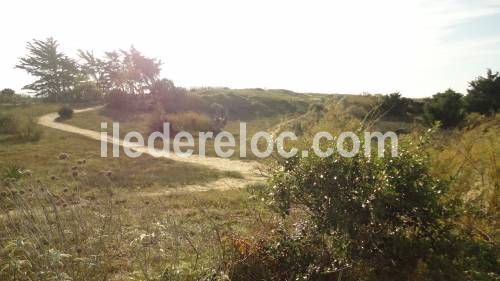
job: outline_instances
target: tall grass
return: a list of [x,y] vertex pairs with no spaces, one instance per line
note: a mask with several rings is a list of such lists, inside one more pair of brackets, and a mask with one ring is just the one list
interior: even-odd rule
[[231,259],[244,220],[253,221],[256,210],[240,200],[239,195],[233,199],[223,200],[226,195],[213,194],[165,197],[122,197],[112,188],[103,189],[96,198],[90,199],[82,195],[78,186],[58,191],[39,183],[18,185],[12,183],[1,188],[0,204],[0,280],[198,280],[219,280],[227,266],[223,263]]
[[42,131],[39,127],[34,116],[30,115],[24,116],[23,117],[6,114],[0,116],[0,135],[10,135],[14,140],[19,141],[23,141],[34,142],[40,140],[42,135]]
[[155,113],[151,117],[149,126],[151,131],[163,131],[163,123],[170,123],[171,133],[175,134],[177,132],[183,131],[187,131],[193,133],[213,131],[213,123],[211,119],[206,115],[191,111],[186,112],[172,113],[168,114],[160,112]]

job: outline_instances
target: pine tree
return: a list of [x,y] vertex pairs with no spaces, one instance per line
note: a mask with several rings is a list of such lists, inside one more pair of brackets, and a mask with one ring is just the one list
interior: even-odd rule
[[45,97],[55,101],[64,100],[74,87],[83,78],[76,62],[58,50],[59,45],[53,38],[49,38],[44,41],[36,39],[27,43],[28,55],[20,59],[19,63],[16,68],[22,69],[38,79],[22,88],[26,89],[35,91],[37,96]]

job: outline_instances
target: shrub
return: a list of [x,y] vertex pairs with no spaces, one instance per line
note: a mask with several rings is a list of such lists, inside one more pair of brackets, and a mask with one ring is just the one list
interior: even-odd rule
[[0,134],[12,134],[16,132],[17,125],[16,120],[13,116],[5,114],[0,114]]
[[29,141],[34,142],[39,140],[42,134],[42,130],[38,126],[36,120],[33,116],[29,116],[24,118],[16,118],[10,115],[4,115],[0,114],[0,134],[6,134],[13,135],[17,141]]
[[303,211],[294,227],[277,229],[286,233],[258,247],[256,251],[239,256],[230,266],[229,271],[245,277],[240,280],[252,280],[252,275],[261,280],[406,280],[413,277],[417,280],[475,280],[480,276],[486,280],[498,278],[498,262],[492,245],[476,242],[469,235],[457,232],[453,224],[458,211],[456,202],[445,199],[444,195],[448,185],[431,175],[427,156],[419,152],[422,148],[410,149],[400,147],[399,158],[367,158],[363,154],[347,159],[336,154],[323,159],[310,153],[310,157],[289,159],[270,180],[266,191],[268,203],[286,220],[292,212]]
[[64,106],[60,108],[58,112],[59,116],[59,118],[64,120],[65,119],[70,119],[73,115],[73,109],[67,106]]
[[10,103],[14,101],[16,94],[15,96],[15,91],[11,89],[7,88],[6,88],[1,91],[0,92],[0,103]]
[[428,123],[432,123],[439,120],[444,128],[451,128],[456,126],[460,124],[464,119],[465,115],[463,99],[461,94],[454,91],[449,89],[443,93],[438,93],[432,97],[432,99],[428,100],[424,107],[424,116]]
[[6,88],[1,91],[0,90],[0,95],[4,97],[13,97],[15,95],[15,91],[11,89],[7,88]]
[[204,132],[212,130],[212,124],[211,120],[208,116],[195,112],[190,111],[186,112],[167,114],[167,118],[175,130],[181,130],[193,132]]
[[408,107],[410,103],[410,100],[406,98],[402,97],[400,93],[392,93],[392,94],[384,96],[383,97],[381,107],[387,115],[388,116],[393,117],[404,118],[408,112]]
[[152,132],[156,131],[163,132],[163,123],[170,123],[170,133],[171,137],[180,131],[187,131],[193,133],[214,131],[214,127],[211,119],[206,115],[191,111],[178,113],[173,113],[167,114],[161,111],[154,114],[150,121],[149,127]]
[[130,104],[128,101],[128,94],[123,91],[117,90],[111,90],[109,94],[106,96],[107,108],[112,111],[121,111],[125,112],[129,110]]
[[230,280],[252,281],[255,280],[270,280],[274,281],[289,280],[338,280],[333,278],[338,275],[337,271],[341,269],[347,265],[341,260],[335,260],[335,253],[331,252],[331,248],[317,235],[304,231],[302,224],[298,224],[291,232],[283,228],[273,229],[275,234],[265,240],[257,241],[246,241],[242,239],[234,239],[229,248],[231,255],[228,262],[230,266],[227,274]]
[[24,120],[21,121],[17,127],[16,132],[17,138],[22,141],[27,141],[34,142],[39,141],[42,135],[42,131],[40,127],[38,125],[35,118],[31,116],[30,116]]
[[500,75],[498,72],[494,73],[489,69],[486,77],[480,77],[470,83],[470,89],[467,89],[468,93],[465,99],[468,111],[473,112],[478,112],[484,114],[489,113],[493,113],[497,112],[500,108]]
[[210,107],[211,115],[212,115],[213,129],[215,132],[219,132],[223,129],[227,122],[227,112],[225,108],[221,105],[217,103],[212,103]]

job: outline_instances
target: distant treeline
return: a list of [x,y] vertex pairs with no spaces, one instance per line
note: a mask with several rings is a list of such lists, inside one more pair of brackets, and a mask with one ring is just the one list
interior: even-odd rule
[[[36,96],[49,101],[69,103],[98,101],[107,103],[107,111],[112,114],[142,112],[148,112],[160,108],[168,113],[191,111],[210,114],[214,107],[223,107],[227,117],[235,119],[249,119],[261,116],[270,116],[275,114],[306,111],[308,103],[298,98],[294,99],[292,95],[282,96],[271,91],[269,95],[249,96],[235,94],[228,89],[203,88],[188,90],[177,86],[170,80],[160,77],[162,63],[158,59],[147,57],[133,47],[128,50],[122,50],[107,52],[101,57],[96,56],[90,51],[79,50],[77,60],[71,58],[60,51],[57,41],[52,38],[44,40],[37,40],[27,43],[28,54],[19,61],[17,68],[25,70],[30,74],[37,77],[36,81],[25,86],[24,89],[34,91]],[[268,92],[260,89],[254,90]]]

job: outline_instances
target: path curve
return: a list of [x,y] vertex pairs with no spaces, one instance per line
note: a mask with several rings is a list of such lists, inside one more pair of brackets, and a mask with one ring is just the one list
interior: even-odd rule
[[[157,149],[150,149],[146,146],[139,145],[135,143],[125,141],[108,135],[106,141],[109,143],[116,143],[123,147],[127,147],[133,150],[156,157],[164,157],[175,161],[206,166],[212,168],[223,171],[239,172],[243,177],[242,179],[232,178],[223,178],[204,184],[185,185],[178,188],[171,188],[161,192],[148,193],[142,194],[147,196],[164,195],[181,192],[196,192],[212,190],[226,190],[240,188],[244,187],[249,184],[261,182],[266,178],[259,174],[260,164],[254,161],[244,161],[213,157],[204,157],[197,155],[193,155],[185,157],[177,155],[173,152],[169,154]],[[49,113],[38,118],[38,124],[47,127],[79,135],[96,140],[101,141],[101,133],[96,131],[81,128],[55,121],[58,117],[58,113]],[[80,113],[99,109],[102,106],[98,106],[73,111],[76,113]]]

